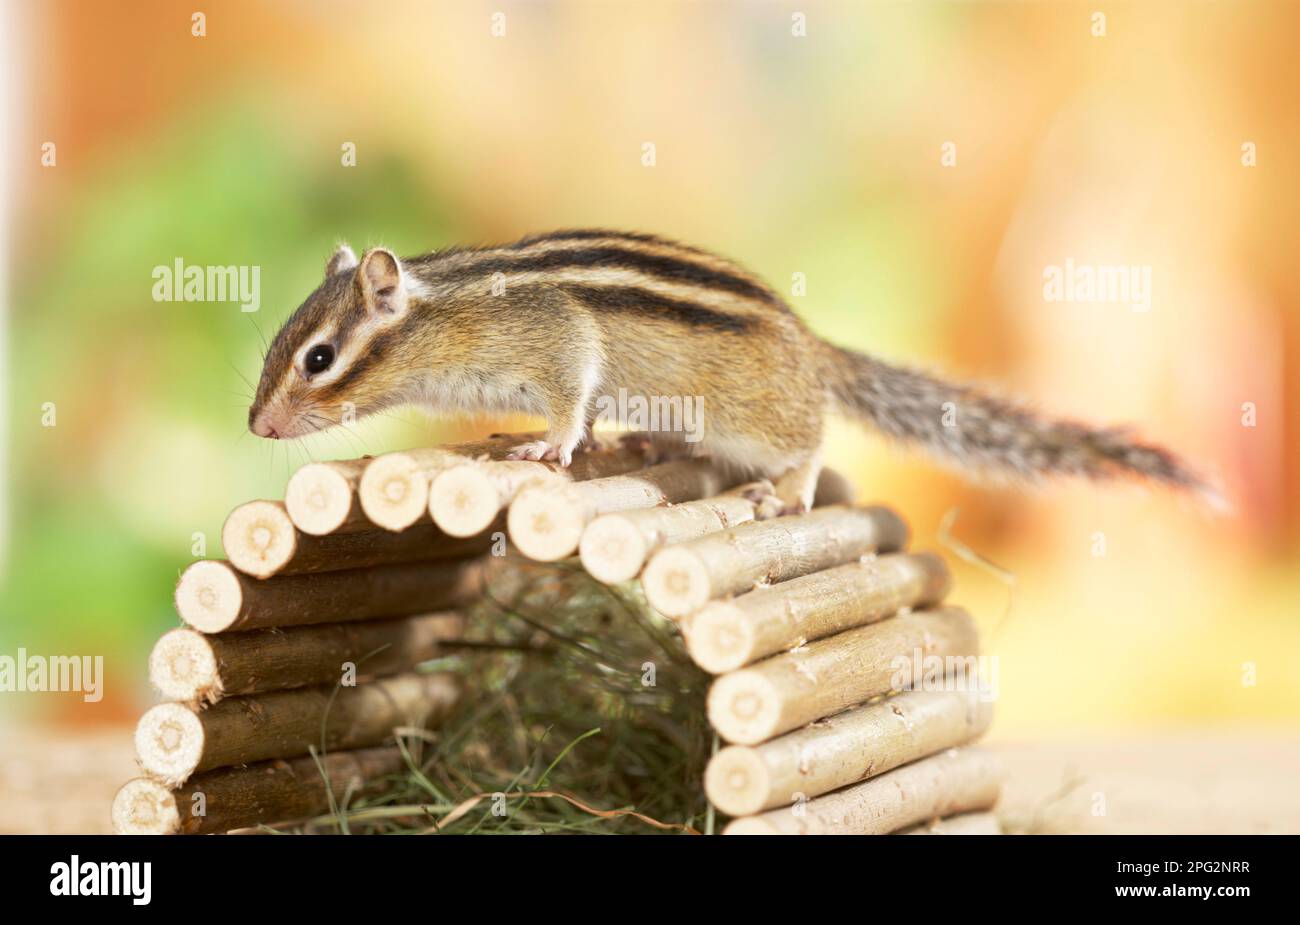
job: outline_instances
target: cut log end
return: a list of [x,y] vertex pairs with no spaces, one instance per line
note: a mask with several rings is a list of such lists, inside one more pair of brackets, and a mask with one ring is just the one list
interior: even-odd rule
[[686,636],[686,642],[689,653],[697,665],[712,674],[721,674],[737,670],[754,660],[755,636],[752,625],[744,619],[743,613],[730,601],[716,601],[707,604],[691,618]]
[[408,454],[398,452],[375,458],[366,468],[358,485],[358,495],[366,516],[377,525],[392,531],[400,531],[416,523],[427,511],[429,491],[429,479],[423,468]]
[[283,504],[269,501],[253,501],[237,507],[227,518],[222,530],[222,541],[228,560],[239,570],[254,577],[265,578],[281,570],[292,558],[297,546],[296,530]]
[[180,815],[174,794],[160,783],[146,778],[136,778],[128,782],[119,789],[112,802],[111,815],[114,832],[124,835],[163,835],[178,834],[181,824]]
[[649,551],[644,535],[626,517],[616,513],[596,518],[586,529],[579,544],[579,553],[584,568],[597,580],[607,584],[613,584],[633,579],[641,572]]
[[746,816],[756,814],[765,808],[765,802],[771,788],[769,769],[758,754],[751,748],[740,746],[728,746],[719,751],[711,760],[706,770],[704,781],[705,791],[711,803],[722,812],[731,816]]
[[698,556],[685,547],[668,547],[652,556],[642,576],[642,582],[647,599],[651,606],[666,616],[679,619],[690,615],[702,607],[712,596],[710,573]]
[[299,530],[312,535],[324,535],[336,532],[349,522],[356,502],[352,485],[337,468],[326,463],[310,463],[298,469],[288,482],[285,492],[285,505],[288,515]]
[[499,516],[501,504],[500,494],[489,473],[482,468],[468,465],[459,465],[440,473],[433,481],[429,490],[429,511],[434,522],[448,535],[460,537],[475,536],[488,529]]
[[193,564],[182,574],[175,593],[175,601],[177,612],[185,622],[195,629],[205,633],[216,633],[231,628],[241,612],[243,593],[239,578],[226,563],[214,560],[203,560]]
[[707,712],[710,723],[723,739],[730,743],[744,745],[756,745],[772,737],[780,731],[782,700],[780,692],[766,676],[753,670],[743,669],[719,677],[710,688],[707,699]]
[[530,559],[546,562],[558,561],[573,555],[577,550],[588,519],[583,508],[566,491],[544,488],[530,488],[520,492],[511,505],[507,519],[509,536],[519,550]]
[[162,695],[170,700],[196,703],[200,701],[215,702],[222,694],[217,659],[209,639],[202,634],[187,628],[177,628],[166,633],[156,643],[149,660],[149,673],[151,682]]
[[154,706],[141,717],[135,732],[135,744],[139,763],[149,776],[171,787],[178,787],[195,771],[203,754],[205,735],[203,726],[195,712],[182,704],[167,703]]

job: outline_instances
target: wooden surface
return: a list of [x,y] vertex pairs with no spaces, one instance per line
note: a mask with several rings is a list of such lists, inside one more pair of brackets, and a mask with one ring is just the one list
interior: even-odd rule
[[[985,745],[1001,757],[1008,775],[999,815],[1005,831],[1094,834],[1209,833],[1300,833],[1300,789],[1294,785],[1300,769],[1300,729],[1245,732],[1207,730],[1116,739],[1022,744],[995,741]],[[129,726],[93,730],[16,725],[11,717],[0,722],[0,833],[109,833],[111,800],[123,782],[137,775]],[[1092,815],[1094,793],[1106,794],[1105,816]]]
[[[1057,834],[1300,834],[1300,730],[1231,731],[1225,729],[1135,736],[1119,740],[1002,744],[994,747],[1004,761],[1008,782],[999,814],[1005,832]],[[1093,814],[1095,805],[1105,814]]]

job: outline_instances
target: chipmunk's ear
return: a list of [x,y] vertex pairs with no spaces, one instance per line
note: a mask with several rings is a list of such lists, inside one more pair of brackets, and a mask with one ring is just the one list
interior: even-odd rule
[[355,268],[358,262],[353,250],[345,243],[341,243],[327,262],[325,271],[326,279],[337,273]]
[[389,250],[382,248],[374,248],[366,252],[361,260],[358,281],[367,310],[372,314],[382,316],[396,316],[404,313],[407,305],[407,293],[403,284],[401,266],[397,257]]

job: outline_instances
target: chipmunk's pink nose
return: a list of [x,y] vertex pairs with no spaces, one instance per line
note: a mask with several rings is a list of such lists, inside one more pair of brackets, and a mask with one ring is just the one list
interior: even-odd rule
[[265,412],[252,417],[249,426],[251,432],[258,436],[271,439],[280,439],[280,435],[268,420]]

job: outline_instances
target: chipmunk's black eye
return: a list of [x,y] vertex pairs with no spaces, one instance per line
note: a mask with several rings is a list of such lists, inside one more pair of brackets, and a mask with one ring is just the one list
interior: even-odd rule
[[309,349],[304,359],[304,365],[308,375],[314,375],[322,372],[329,368],[333,362],[335,357],[334,348],[328,344],[319,344]]

